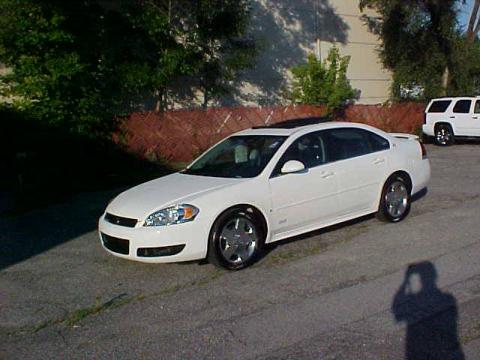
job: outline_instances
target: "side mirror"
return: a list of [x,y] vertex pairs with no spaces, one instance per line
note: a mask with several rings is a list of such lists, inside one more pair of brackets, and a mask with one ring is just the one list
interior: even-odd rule
[[286,174],[297,173],[305,171],[305,166],[302,162],[295,160],[290,160],[285,163],[281,169],[281,174]]

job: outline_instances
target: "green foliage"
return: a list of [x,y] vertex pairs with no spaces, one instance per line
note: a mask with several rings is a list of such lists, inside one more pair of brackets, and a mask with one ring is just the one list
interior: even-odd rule
[[[460,93],[465,94],[473,94],[476,81],[472,80],[479,75],[475,58],[478,51],[467,45],[465,39],[459,32],[456,21],[458,8],[456,0],[360,0],[361,9],[370,8],[377,12],[380,16],[363,16],[373,32],[381,37],[382,44],[379,50],[384,66],[393,72],[394,83],[392,90],[393,97],[400,100],[411,98],[422,100],[448,94],[452,95]],[[410,92],[406,91],[415,89],[419,90]]]
[[333,47],[330,51],[326,60],[322,62],[316,58],[314,54],[309,54],[307,63],[292,68],[291,71],[293,75],[293,85],[292,98],[295,103],[317,105],[326,105],[328,111],[339,110],[357,97],[357,91],[352,88],[346,74],[350,58],[346,56],[342,57],[337,48]]
[[108,133],[114,124],[114,117],[142,108],[145,99],[156,98],[158,108],[167,108],[169,95],[178,91],[176,84],[182,80],[182,85],[200,89],[214,97],[230,91],[227,86],[240,70],[250,65],[255,54],[254,47],[244,36],[249,15],[248,0],[237,1],[201,0],[193,2],[188,0],[160,0],[107,2],[99,0],[74,1],[54,0],[0,0],[0,61],[13,71],[0,77],[0,96],[12,100],[14,108],[47,124],[90,136],[101,136]]
[[448,94],[452,96],[478,95],[480,91],[480,62],[477,60],[480,59],[480,43],[478,39],[471,41],[459,35],[453,45],[454,49],[452,59],[453,66],[452,66],[448,90]]
[[196,18],[198,25],[198,36],[195,42],[198,47],[201,61],[199,65],[200,85],[204,93],[204,105],[207,105],[209,96],[216,97],[230,92],[229,85],[235,78],[238,72],[253,65],[253,61],[257,53],[254,41],[245,35],[250,16],[249,9],[249,0],[203,0],[199,2]]

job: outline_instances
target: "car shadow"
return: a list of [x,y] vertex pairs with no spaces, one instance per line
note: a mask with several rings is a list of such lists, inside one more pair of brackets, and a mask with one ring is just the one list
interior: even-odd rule
[[428,188],[424,188],[412,196],[412,203],[413,203],[425,197],[428,193]]
[[97,228],[97,222],[104,210],[109,200],[121,191],[121,189],[106,191],[80,194],[70,197],[67,201],[54,204],[12,216],[0,216],[0,270],[21,262],[51,249],[57,246],[91,232]]
[[[276,249],[288,244],[329,233],[345,228],[366,222],[366,221],[374,219],[377,216],[373,213],[368,215],[364,216],[337,224],[319,229],[291,237],[272,243],[266,245],[264,250],[260,257],[258,258],[257,262],[260,262]],[[428,193],[428,188],[426,187],[412,196],[412,203],[420,200],[425,197]]]
[[0,132],[10,134],[0,144],[0,217],[0,270],[20,262],[97,229],[97,222],[109,200],[125,188],[171,173],[174,169],[160,162],[154,163],[130,154],[125,148],[109,139],[97,138],[71,133],[62,128],[48,125],[32,119],[27,119],[11,111],[0,111],[0,117],[4,121],[0,128]]
[[409,265],[402,283],[394,296],[391,310],[397,322],[406,324],[405,351],[406,360],[439,359],[464,360],[464,356],[458,336],[458,308],[454,296],[437,288],[438,275],[435,267],[429,260]]
[[474,144],[479,145],[480,143],[480,139],[478,138],[459,138],[455,139],[455,144],[453,145],[470,145]]

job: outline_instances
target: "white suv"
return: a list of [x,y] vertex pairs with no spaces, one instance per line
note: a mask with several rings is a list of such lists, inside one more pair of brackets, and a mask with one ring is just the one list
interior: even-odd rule
[[480,97],[461,97],[449,98],[445,97],[431,100],[425,111],[425,118],[423,128],[423,134],[427,137],[434,137],[435,143],[444,146],[452,145],[457,137],[480,137]]

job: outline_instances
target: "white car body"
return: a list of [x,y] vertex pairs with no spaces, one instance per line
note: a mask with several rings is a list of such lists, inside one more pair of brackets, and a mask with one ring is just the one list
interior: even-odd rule
[[[411,178],[411,195],[425,188],[430,177],[430,165],[414,135],[390,134],[369,126],[351,123],[330,122],[290,129],[268,128],[245,130],[233,135],[281,135],[287,138],[260,174],[253,178],[219,178],[176,173],[139,185],[120,194],[109,204],[105,212],[117,216],[138,220],[133,227],[120,226],[106,220],[104,213],[99,220],[100,237],[105,236],[128,240],[128,254],[123,254],[104,248],[113,255],[136,261],[160,263],[187,261],[206,258],[209,234],[216,219],[227,209],[242,204],[255,208],[263,215],[267,228],[265,243],[270,243],[376,212],[378,208],[383,186],[391,174],[401,171]],[[365,129],[389,141],[389,149],[313,167],[306,172],[271,177],[272,172],[283,153],[295,140],[308,133],[339,128],[354,128]],[[180,204],[191,204],[200,210],[194,221],[169,226],[149,227],[144,226],[145,219],[155,211]],[[138,248],[168,247],[167,246],[185,245],[182,251],[171,256],[149,257],[137,256]]]
[[[425,111],[425,120],[422,129],[424,134],[432,137],[436,135],[435,130],[437,125],[448,125],[452,129],[454,137],[480,137],[480,97],[445,97],[431,100]],[[460,109],[460,102],[468,104]]]

